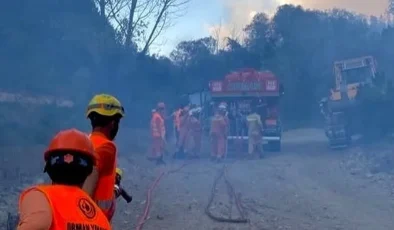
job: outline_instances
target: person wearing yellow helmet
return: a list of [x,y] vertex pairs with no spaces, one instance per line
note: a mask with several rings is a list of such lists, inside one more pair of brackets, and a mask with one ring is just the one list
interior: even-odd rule
[[106,94],[100,94],[93,97],[90,102],[88,106],[86,116],[90,119],[93,130],[99,130],[108,136],[109,139],[111,140],[115,139],[119,127],[118,127],[120,120],[125,114],[124,109],[119,100],[113,96]]
[[90,134],[90,138],[93,144],[95,151],[98,156],[98,160],[93,170],[93,173],[89,176],[84,185],[84,190],[89,193],[103,211],[109,220],[111,220],[115,211],[115,202],[116,198],[114,192],[116,173],[117,149],[115,144],[113,141],[117,135],[121,118],[124,117],[125,113],[124,109],[119,100],[112,95],[104,94],[99,94],[92,98],[87,108],[86,117],[91,120],[92,133]]

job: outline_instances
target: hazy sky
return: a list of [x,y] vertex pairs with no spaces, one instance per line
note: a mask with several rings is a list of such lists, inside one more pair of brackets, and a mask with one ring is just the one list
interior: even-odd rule
[[176,25],[165,32],[162,37],[161,45],[152,48],[160,53],[167,54],[182,40],[188,40],[206,36],[218,31],[217,28],[221,27],[220,32],[221,36],[236,35],[247,24],[256,12],[265,12],[271,15],[279,5],[288,3],[299,4],[307,8],[329,9],[334,7],[339,8],[344,8],[348,10],[370,15],[380,15],[384,13],[388,4],[388,0],[191,0],[188,10],[185,16],[179,19]]

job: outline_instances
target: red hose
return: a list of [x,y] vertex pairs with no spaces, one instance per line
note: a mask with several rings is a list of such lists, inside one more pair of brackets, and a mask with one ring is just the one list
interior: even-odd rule
[[179,167],[179,168],[165,172],[161,172],[149,188],[147,192],[147,198],[143,214],[140,219],[136,228],[136,230],[141,230],[149,214],[150,209],[151,205],[151,199],[153,190],[156,188],[163,176],[173,173],[174,173],[180,170],[188,164],[184,164]]

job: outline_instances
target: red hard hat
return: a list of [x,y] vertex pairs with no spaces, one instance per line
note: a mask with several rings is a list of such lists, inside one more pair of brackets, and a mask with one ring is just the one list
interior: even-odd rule
[[84,133],[76,129],[69,129],[60,132],[52,139],[47,149],[43,155],[46,162],[52,154],[58,151],[70,151],[82,154],[91,158],[95,162],[96,160],[94,148],[92,143],[88,136]]

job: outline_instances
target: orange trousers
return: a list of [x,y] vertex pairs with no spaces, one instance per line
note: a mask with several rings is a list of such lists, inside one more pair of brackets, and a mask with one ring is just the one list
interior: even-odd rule
[[178,127],[175,127],[174,130],[176,142],[177,144],[179,139],[179,132],[180,134],[179,129]]
[[[195,155],[199,155],[201,150],[202,140],[202,136],[201,132],[191,132],[189,137],[191,141],[188,141],[187,140],[188,144],[187,152],[191,153]],[[193,143],[191,144],[190,142],[191,142]]]
[[260,133],[254,132],[253,133],[249,133],[248,138],[249,136],[248,145],[248,153],[251,154],[255,153],[256,152],[260,152],[262,148],[262,137]]
[[226,153],[226,136],[222,135],[213,134],[211,137],[211,156],[214,157],[223,157]]
[[151,156],[153,158],[159,158],[163,156],[164,152],[164,142],[162,138],[160,137],[152,137]]
[[179,132],[179,136],[176,147],[177,147],[177,150],[180,150],[184,148],[187,141],[188,135],[189,135],[189,131],[186,127],[182,127]]

